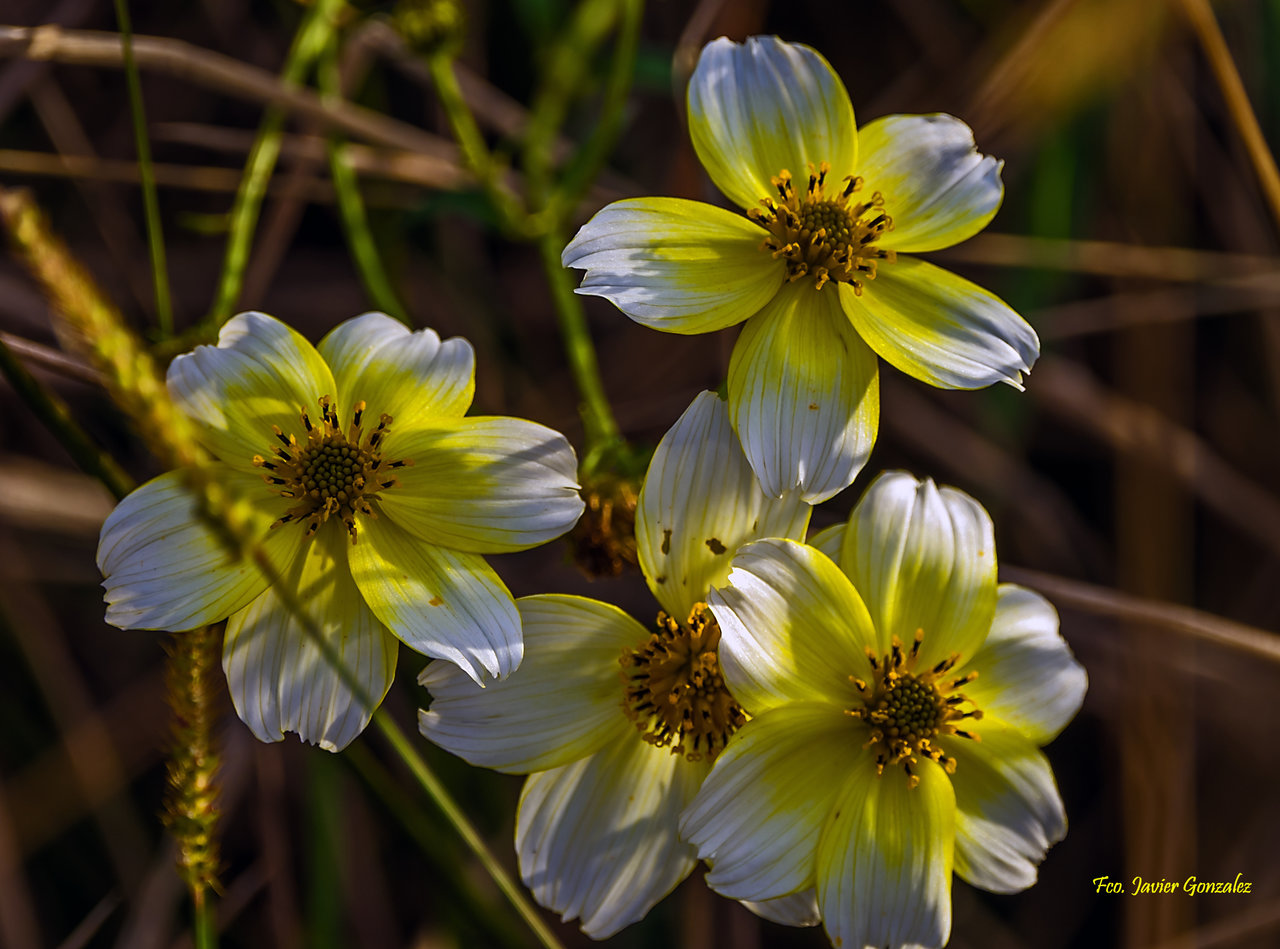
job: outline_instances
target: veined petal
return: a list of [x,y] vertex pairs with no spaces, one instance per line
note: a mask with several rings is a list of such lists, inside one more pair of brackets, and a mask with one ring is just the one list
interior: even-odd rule
[[812,887],[797,893],[765,901],[741,901],[741,905],[762,918],[783,925],[797,927],[817,926],[821,921],[821,914],[817,903],[816,892]]
[[977,152],[972,131],[963,121],[946,114],[890,115],[872,121],[859,130],[860,158],[858,172],[864,179],[864,193],[880,192],[895,225],[877,242],[881,247],[906,252],[922,252],[952,246],[978,233],[993,218],[1002,201],[1001,161]]
[[834,563],[813,548],[787,540],[767,539],[744,546],[734,558],[728,586],[713,591],[708,601],[722,631],[718,658],[730,691],[749,714],[756,715],[789,701],[825,701],[847,709],[858,695],[849,677],[868,678],[871,669],[864,649],[876,642],[871,620],[858,592]]
[[584,758],[607,745],[638,743],[640,736],[621,708],[623,688],[619,675],[619,659],[623,651],[644,642],[649,634],[641,625],[614,606],[586,598],[558,595],[526,596],[517,602],[523,622],[526,653],[520,669],[505,679],[481,687],[450,662],[432,662],[418,679],[432,694],[430,709],[419,713],[419,729],[429,739],[472,764],[511,773],[524,773],[558,768]]
[[584,225],[562,253],[562,265],[588,271],[577,293],[606,297],[633,320],[655,329],[682,334],[706,333],[735,325],[758,311],[776,293],[784,278],[785,264],[759,249],[768,232],[742,216],[698,201],[657,197],[616,201],[603,209]]
[[838,523],[827,528],[821,530],[807,540],[808,544],[826,555],[844,569],[840,559],[841,557],[848,523]]
[[705,599],[710,588],[725,583],[734,553],[745,542],[765,537],[803,538],[811,509],[793,492],[777,500],[762,493],[730,424],[727,407],[713,392],[700,393],[658,444],[639,495],[636,516],[636,535],[640,566],[652,592],[671,616],[682,622],[694,604]]
[[[146,483],[122,500],[103,524],[96,562],[104,577],[107,622],[120,628],[187,630],[218,621],[246,606],[266,588],[268,582],[255,564],[230,553],[215,531],[201,516],[197,502],[184,486],[182,473],[173,470]],[[269,530],[269,526],[288,504],[267,490],[260,477],[237,472],[224,465],[213,465],[213,477],[258,514],[263,547],[278,571],[295,559],[304,541],[302,529]]]
[[271,425],[279,426],[285,433],[303,434],[300,411],[319,417],[318,398],[336,395],[336,387],[327,363],[306,339],[281,321],[262,313],[250,312],[236,315],[221,328],[217,346],[198,346],[191,352],[177,356],[168,367],[167,386],[178,407],[195,421],[207,448],[225,463],[244,471],[256,471],[251,462],[255,454],[269,455],[275,443]]
[[498,417],[468,417],[393,428],[385,443],[384,453],[392,457],[412,459],[414,465],[397,470],[399,486],[380,493],[379,502],[385,515],[421,538],[438,545],[483,553],[523,550],[559,536],[575,524],[583,509],[576,481],[576,458],[564,435],[527,420]]
[[1049,763],[1033,743],[1003,723],[987,718],[974,728],[982,737],[980,743],[947,737],[941,742],[947,753],[957,759],[957,770],[951,778],[957,803],[955,871],[970,884],[1003,894],[1027,888],[1036,882],[1037,868],[1051,845],[1064,837],[1067,829],[1065,813]]
[[[237,713],[260,741],[278,741],[289,730],[329,751],[339,751],[364,730],[374,710],[359,701],[271,587],[228,620],[222,663]],[[377,706],[385,695],[394,676],[398,643],[369,610],[354,583],[347,562],[348,536],[336,520],[323,524],[312,540],[281,578]]]
[[837,178],[854,173],[858,145],[852,105],[841,79],[821,55],[808,46],[784,42],[773,36],[755,36],[740,45],[722,37],[705,46],[689,83],[688,102],[690,132],[695,150],[715,185],[731,200],[745,209],[756,207],[762,198],[778,196],[770,180],[784,169],[802,182],[811,165],[828,162]]
[[854,330],[841,311],[837,293],[830,289],[815,291],[809,281],[797,281],[784,287],[768,306],[748,322],[733,349],[728,376],[730,413],[746,454],[765,492],[776,497],[795,487],[810,504],[825,500],[849,485],[866,462],[876,439],[879,413],[878,367],[876,357]]
[[979,653],[964,668],[980,672],[978,678],[963,689],[978,707],[1012,726],[1037,745],[1048,744],[1078,712],[1087,689],[1087,676],[1058,631],[1058,613],[1044,597],[1031,590],[1008,583],[999,585],[996,611],[991,630]]
[[973,498],[953,488],[938,489],[930,479],[920,481],[901,471],[881,474],[858,503],[849,520],[841,560],[857,590],[862,593],[879,635],[878,651],[887,652],[895,635],[904,644],[912,642],[918,630],[924,633],[918,664],[927,668],[957,652],[965,662],[976,654],[991,627],[996,601],[996,557],[993,526],[985,510]]
[[635,734],[632,740],[612,742],[589,757],[560,768],[531,775],[523,789],[517,814],[516,845],[522,879],[540,903],[561,914],[564,920],[580,918],[584,933],[602,940],[642,917],[692,870],[695,861],[692,848],[676,837],[678,814],[692,796],[707,767],[646,744]]
[[883,263],[860,297],[845,283],[838,287],[842,306],[860,335],[882,358],[909,375],[940,388],[975,389],[1003,381],[1021,390],[1023,373],[1028,373],[1039,355],[1039,339],[1028,323],[999,298],[984,289],[948,271],[915,258],[903,256],[891,263]]
[[358,542],[348,548],[352,576],[374,615],[409,647],[425,655],[452,661],[479,684],[486,675],[501,678],[512,672],[520,663],[523,652],[520,618],[511,594],[496,573],[479,554],[457,551],[418,540],[386,518],[362,518]]
[[357,401],[364,401],[374,422],[384,413],[389,415],[401,426],[418,418],[461,417],[470,405],[474,392],[474,352],[469,342],[459,336],[443,342],[431,328],[412,331],[385,313],[372,312],[347,320],[327,334],[317,348],[334,372],[340,416],[345,422]]
[[827,933],[834,945],[855,949],[866,947],[940,947],[948,941],[951,921],[950,893],[955,825],[955,800],[948,776],[933,762],[921,761],[920,784],[912,790],[897,768],[877,777],[872,767],[858,769],[844,787],[818,847],[818,900]]
[[797,702],[769,710],[745,724],[733,737],[680,821],[681,836],[695,846],[699,857],[712,864],[706,882],[721,895],[742,900],[772,900],[814,886],[819,837],[838,796],[857,764],[871,770],[871,763],[859,746],[866,733],[840,707],[822,703]]

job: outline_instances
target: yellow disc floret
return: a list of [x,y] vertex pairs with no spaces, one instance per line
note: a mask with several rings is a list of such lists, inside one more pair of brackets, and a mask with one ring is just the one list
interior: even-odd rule
[[366,434],[362,427],[365,402],[356,402],[348,431],[344,434],[330,397],[324,396],[318,400],[322,410],[320,424],[315,424],[304,407],[301,411],[300,420],[307,434],[307,443],[300,444],[295,435],[285,435],[278,426],[272,426],[273,434],[283,447],[274,448],[271,460],[256,454],[252,464],[269,470],[263,479],[278,488],[280,496],[300,501],[271,526],[276,527],[297,520],[307,520],[306,534],[311,537],[330,516],[340,517],[354,544],[357,538],[356,513],[377,518],[372,503],[380,491],[395,487],[398,483],[391,470],[411,465],[411,460],[384,461],[380,449],[393,418],[383,413],[376,428]]
[[934,760],[949,773],[954,773],[957,762],[933,742],[940,736],[950,735],[978,741],[978,736],[959,727],[957,723],[966,718],[980,719],[984,716],[958,688],[977,678],[976,672],[950,677],[960,658],[955,654],[927,669],[916,668],[924,631],[918,630],[909,652],[895,636],[890,653],[879,657],[869,648],[867,654],[874,675],[870,683],[856,676],[850,677],[862,703],[846,713],[865,722],[871,727],[871,737],[864,747],[873,749],[877,774],[883,774],[885,767],[901,764],[908,777],[908,786],[914,788],[920,781],[914,769],[920,757]]
[[658,613],[658,629],[642,647],[625,650],[620,660],[625,690],[623,708],[647,742],[686,756],[690,761],[711,760],[724,748],[729,736],[747,720],[744,712],[727,690],[718,663],[719,627],[702,602],[695,605],[684,625],[664,613]]
[[860,295],[865,282],[876,277],[878,261],[892,262],[895,252],[878,248],[875,242],[894,225],[884,209],[884,197],[877,191],[864,201],[854,197],[862,188],[862,178],[845,177],[845,187],[832,197],[823,192],[830,166],[824,161],[816,170],[810,165],[807,191],[802,199],[795,190],[790,172],[784,169],[771,180],[779,196],[762,198],[762,207],[748,211],[748,217],[769,232],[760,248],[775,258],[785,259],[790,282],[810,275],[817,290],[828,282],[845,283]]

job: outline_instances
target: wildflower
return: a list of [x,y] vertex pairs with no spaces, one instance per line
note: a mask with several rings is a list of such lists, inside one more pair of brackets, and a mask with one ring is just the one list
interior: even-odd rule
[[722,37],[705,47],[688,88],[688,112],[694,149],[714,183],[746,216],[697,201],[671,198],[627,199],[608,205],[585,225],[562,253],[563,265],[587,270],[578,293],[606,297],[634,320],[656,329],[683,334],[710,332],[747,321],[730,358],[728,386],[732,423],[766,492],[776,496],[796,485],[809,502],[824,500],[851,483],[871,452],[878,428],[879,399],[877,355],[916,378],[943,388],[979,388],[1001,380],[1017,387],[1039,354],[1038,338],[1028,324],[996,296],[952,273],[904,253],[941,249],[973,236],[992,219],[1001,201],[1000,163],[975,151],[972,133],[964,123],[948,115],[889,115],[855,131],[853,109],[841,80],[817,51],[771,37],[752,37],[743,46]]
[[1086,690],[1086,676],[1059,635],[1053,606],[1031,590],[997,582],[992,523],[977,501],[960,492],[895,471],[874,481],[846,524],[818,536],[818,548],[772,538],[746,546],[736,554],[728,585],[708,599],[722,630],[721,663],[730,689],[752,718],[731,741],[682,819],[681,832],[713,866],[707,881],[718,892],[737,899],[771,899],[815,887],[824,926],[836,947],[941,946],[949,939],[951,870],[974,885],[1005,894],[1030,886],[1048,847],[1066,834],[1065,815],[1048,761],[1040,750],[1075,716]]
[[[763,496],[733,435],[723,403],[712,393],[701,393],[661,441],[652,460],[639,497],[635,527],[640,567],[662,609],[654,633],[611,604],[576,596],[538,595],[518,600],[528,650],[519,672],[482,690],[447,664],[431,663],[419,680],[434,696],[429,710],[420,713],[420,729],[426,737],[475,765],[529,775],[521,794],[515,840],[522,877],[539,901],[569,919],[578,917],[586,934],[603,939],[640,918],[689,873],[697,861],[692,848],[677,838],[677,820],[730,734],[745,721],[740,708],[725,689],[716,658],[719,629],[702,601],[712,585],[725,579],[737,545],[762,536],[803,537],[810,509],[793,494],[781,500]],[[797,922],[805,904],[792,898],[758,911]]]
[[[505,676],[518,666],[523,652],[519,617],[510,593],[480,553],[524,549],[565,533],[583,509],[575,488],[575,455],[562,435],[523,419],[464,417],[474,391],[474,354],[465,339],[442,340],[431,330],[410,331],[384,314],[368,313],[339,325],[316,347],[280,321],[261,313],[244,313],[225,324],[216,347],[202,346],[172,361],[167,386],[177,406],[197,423],[204,445],[216,458],[209,471],[252,508],[261,526],[261,549],[375,703],[385,695],[394,674],[398,639],[422,654],[448,659],[473,678]],[[228,618],[222,661],[237,712],[259,739],[274,742],[289,730],[330,750],[339,750],[363,730],[371,715],[324,658],[256,565],[230,555],[175,471],[157,477],[125,498],[103,525],[97,559],[106,587],[107,622],[122,628],[187,630]]]

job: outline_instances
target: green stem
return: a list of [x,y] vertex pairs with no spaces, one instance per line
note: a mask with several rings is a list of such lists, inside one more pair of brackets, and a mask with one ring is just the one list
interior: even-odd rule
[[600,169],[622,130],[625,104],[632,88],[643,7],[642,0],[622,0],[622,20],[616,45],[611,58],[611,68],[599,117],[586,141],[579,149],[570,165],[564,172],[549,202],[552,214],[559,224],[560,215],[569,216]]
[[529,214],[516,197],[503,186],[501,180],[503,168],[494,158],[485,142],[473,115],[463,96],[454,71],[452,55],[442,50],[428,57],[427,63],[439,99],[454,135],[462,151],[465,164],[476,178],[506,230],[517,236],[527,236],[530,230]]
[[[356,175],[347,156],[348,150],[341,135],[333,134],[328,137],[326,144],[330,171],[345,236],[363,286],[374,306],[404,323],[412,325],[383,267],[370,230]],[[327,102],[342,97],[338,60],[338,47],[336,41],[330,43],[321,59],[317,74],[319,89]]]
[[193,891],[193,938],[195,949],[216,949],[218,942],[217,929],[213,902],[209,898],[209,891],[205,890]]
[[538,92],[531,106],[531,118],[524,138],[523,161],[531,207],[539,211],[546,206],[549,195],[555,138],[564,123],[571,101],[583,84],[593,53],[613,26],[621,5],[616,0],[588,0],[576,8],[569,23],[551,52]]
[[585,448],[581,471],[588,475],[606,454],[620,446],[623,441],[604,388],[595,351],[580,298],[574,293],[573,276],[561,263],[561,252],[566,242],[560,229],[552,229],[538,238],[537,243],[540,257],[548,282],[571,371],[582,400],[578,407],[584,425]]
[[548,949],[562,949],[560,942],[544,921],[538,911],[526,898],[523,891],[490,850],[482,837],[440,780],[416,751],[388,713],[381,710],[374,715],[374,722],[423,788],[463,839],[542,945]]
[[493,913],[491,903],[476,885],[476,879],[467,874],[457,873],[457,847],[440,835],[437,826],[363,742],[355,742],[344,750],[342,758],[376,798],[381,811],[391,815],[437,870],[438,883],[443,892],[437,894],[437,904],[462,913],[471,922],[483,928],[490,938],[485,945],[496,943],[513,947],[526,945],[523,933],[507,915]]
[[167,338],[173,332],[173,316],[165,252],[139,76],[133,54],[131,23],[126,0],[115,0],[115,10],[121,36],[123,59],[136,145],[154,287],[157,322],[161,334]]
[[21,398],[70,455],[80,469],[99,479],[119,501],[134,489],[135,483],[110,455],[98,449],[74,419],[65,403],[53,393],[44,388],[26,368],[4,341],[0,339],[0,370]]
[[[373,722],[384,735],[393,749],[479,861],[545,949],[564,949],[522,890],[494,855],[480,834],[423,758],[414,748],[391,716],[385,710],[379,709],[373,713]],[[282,604],[298,622],[304,632],[357,700],[368,708],[376,709],[379,704],[345,663],[333,644],[328,640],[295,591],[285,583],[263,547],[254,540],[236,533],[230,537],[259,569]],[[218,525],[229,533],[237,529],[234,523],[223,519]],[[207,496],[197,481],[192,484],[198,499]],[[201,478],[201,471],[188,470],[193,479]],[[204,515],[212,520],[217,516],[207,509]]]
[[[230,317],[238,301],[254,233],[266,188],[280,151],[284,114],[279,108],[270,108],[264,115],[233,205],[227,250],[214,304],[198,328],[198,335],[208,335]],[[305,14],[280,75],[280,83],[287,88],[298,86],[331,40],[338,15],[345,5],[345,0],[315,0]]]

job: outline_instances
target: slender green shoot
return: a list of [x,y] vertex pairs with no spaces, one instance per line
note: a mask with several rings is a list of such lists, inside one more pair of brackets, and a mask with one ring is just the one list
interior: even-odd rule
[[528,237],[531,233],[531,222],[527,211],[516,196],[503,185],[504,165],[495,160],[462,93],[454,71],[452,55],[445,49],[429,55],[427,62],[429,71],[454,136],[461,148],[465,164],[475,177],[506,230],[515,237]]
[[54,393],[41,385],[4,341],[0,339],[0,371],[19,396],[65,449],[81,470],[97,478],[119,501],[134,489],[134,482],[109,454],[100,450],[75,420],[66,404]]
[[[285,112],[278,108],[269,108],[265,114],[249,156],[233,206],[226,254],[213,305],[198,329],[199,335],[209,335],[231,316],[238,302],[262,202],[281,147]],[[345,0],[316,0],[305,13],[280,75],[280,83],[288,88],[300,85],[330,41]]]
[[[330,172],[345,237],[363,287],[376,308],[411,326],[406,310],[401,303],[383,266],[370,229],[357,178],[348,157],[348,150],[343,137],[335,133],[328,137],[326,143]],[[338,45],[335,38],[330,43],[320,61],[317,74],[319,88],[325,99],[336,99],[342,96],[338,59]]]
[[168,337],[173,333],[173,312],[167,272],[167,263],[148,136],[139,74],[133,54],[132,35],[127,0],[115,0],[115,10],[122,43],[122,51],[133,125],[153,278],[157,323],[161,336]]
[[536,240],[540,258],[551,291],[551,295],[571,372],[581,397],[579,412],[584,426],[585,444],[584,458],[580,470],[583,476],[587,475],[624,443],[603,385],[596,353],[580,298],[574,292],[574,276],[561,264],[561,254],[565,241],[562,230],[556,229],[544,234]]

